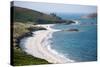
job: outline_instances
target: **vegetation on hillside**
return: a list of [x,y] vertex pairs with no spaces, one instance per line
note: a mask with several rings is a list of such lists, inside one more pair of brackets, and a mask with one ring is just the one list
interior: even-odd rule
[[20,49],[16,48],[14,48],[13,62],[13,65],[16,66],[30,65],[34,65],[45,64],[51,64],[49,62],[43,59],[37,58],[30,55],[24,52]]
[[14,21],[19,22],[35,22],[35,24],[41,24],[50,23],[54,23],[60,20],[58,17],[46,14],[40,12],[30,9],[19,7],[13,6],[11,7],[14,12]]
[[37,11],[30,9],[20,7],[12,6],[11,8],[14,13],[13,12],[14,17],[13,21],[16,22],[21,22],[25,23],[29,22],[35,24],[47,24],[58,23],[62,23],[71,24],[72,23],[71,20],[64,20],[60,17],[58,17],[55,13],[47,14]]
[[32,31],[41,30],[46,30],[46,29],[42,27],[38,27],[32,24],[26,23],[14,22],[13,27],[13,44],[12,42],[13,48],[12,46],[13,50],[13,51],[12,55],[13,53],[12,57],[13,55],[12,60],[12,65],[17,66],[22,65],[26,65],[35,64],[33,65],[40,64],[49,64],[49,62],[43,59],[37,58],[27,54],[28,53],[23,52],[21,48],[19,47],[19,43],[22,38],[24,37],[28,37],[33,35],[34,36],[32,32],[31,34]]

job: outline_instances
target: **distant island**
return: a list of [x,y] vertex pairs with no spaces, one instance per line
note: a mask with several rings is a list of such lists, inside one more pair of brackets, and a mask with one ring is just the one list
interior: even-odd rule
[[93,18],[97,18],[97,13],[93,13],[86,15],[80,17],[86,19]]

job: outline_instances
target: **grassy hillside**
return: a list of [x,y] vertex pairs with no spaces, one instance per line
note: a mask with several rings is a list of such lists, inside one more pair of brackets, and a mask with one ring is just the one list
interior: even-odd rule
[[37,24],[40,23],[40,24],[43,23],[41,24],[48,23],[54,23],[58,21],[61,21],[58,17],[46,14],[33,10],[25,8],[12,6],[11,9],[13,10],[14,14],[13,13],[14,17],[14,21],[19,22],[32,22]]
[[14,56],[12,57],[14,57],[13,61],[13,65],[16,66],[30,65],[34,65],[33,64],[35,65],[46,64],[51,64],[49,62],[43,59],[37,58],[27,54],[21,50],[19,49],[14,48]]
[[46,30],[46,29],[42,27],[38,27],[30,23],[31,24],[27,23],[14,22],[13,27],[13,43],[10,45],[14,46],[12,48],[12,53],[13,51],[12,55],[11,59],[12,58],[11,64],[15,66],[27,65],[31,65],[35,64],[33,65],[40,64],[51,64],[49,62],[43,59],[37,58],[27,54],[28,53],[23,52],[21,48],[19,47],[20,41],[20,39],[24,38],[22,37],[27,37],[32,36],[31,31],[42,30]]

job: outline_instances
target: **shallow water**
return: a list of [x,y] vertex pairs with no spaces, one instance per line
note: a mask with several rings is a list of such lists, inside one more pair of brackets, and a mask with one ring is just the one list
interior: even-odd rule
[[[72,29],[74,28],[79,30],[78,32],[64,31],[60,31],[54,32],[51,39],[50,40],[52,41],[51,45],[51,49],[55,50],[56,51],[60,54],[61,54],[65,57],[75,61],[77,62],[86,61],[96,61],[97,59],[97,32],[96,19],[80,19],[79,22],[80,20],[80,24],[74,25],[70,25],[58,24],[52,27],[52,28],[60,30],[65,30]],[[92,23],[94,24],[91,24]]]

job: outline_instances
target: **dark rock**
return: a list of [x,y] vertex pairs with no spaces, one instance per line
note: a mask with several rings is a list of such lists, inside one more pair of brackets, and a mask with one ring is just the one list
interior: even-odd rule
[[32,32],[28,32],[16,38],[16,43],[18,43],[19,44],[21,39],[23,39],[25,37],[30,37],[34,34]]
[[33,31],[42,30],[46,30],[46,28],[40,27],[31,27],[27,28],[27,29],[32,32]]
[[69,31],[80,31],[77,29],[68,29],[70,30],[66,30]]
[[69,29],[67,30],[61,30],[64,31],[70,31],[75,32],[73,31],[77,32],[80,30],[76,29]]
[[71,24],[76,23],[75,21],[71,20],[65,20],[67,21],[63,24],[67,24],[67,25]]

